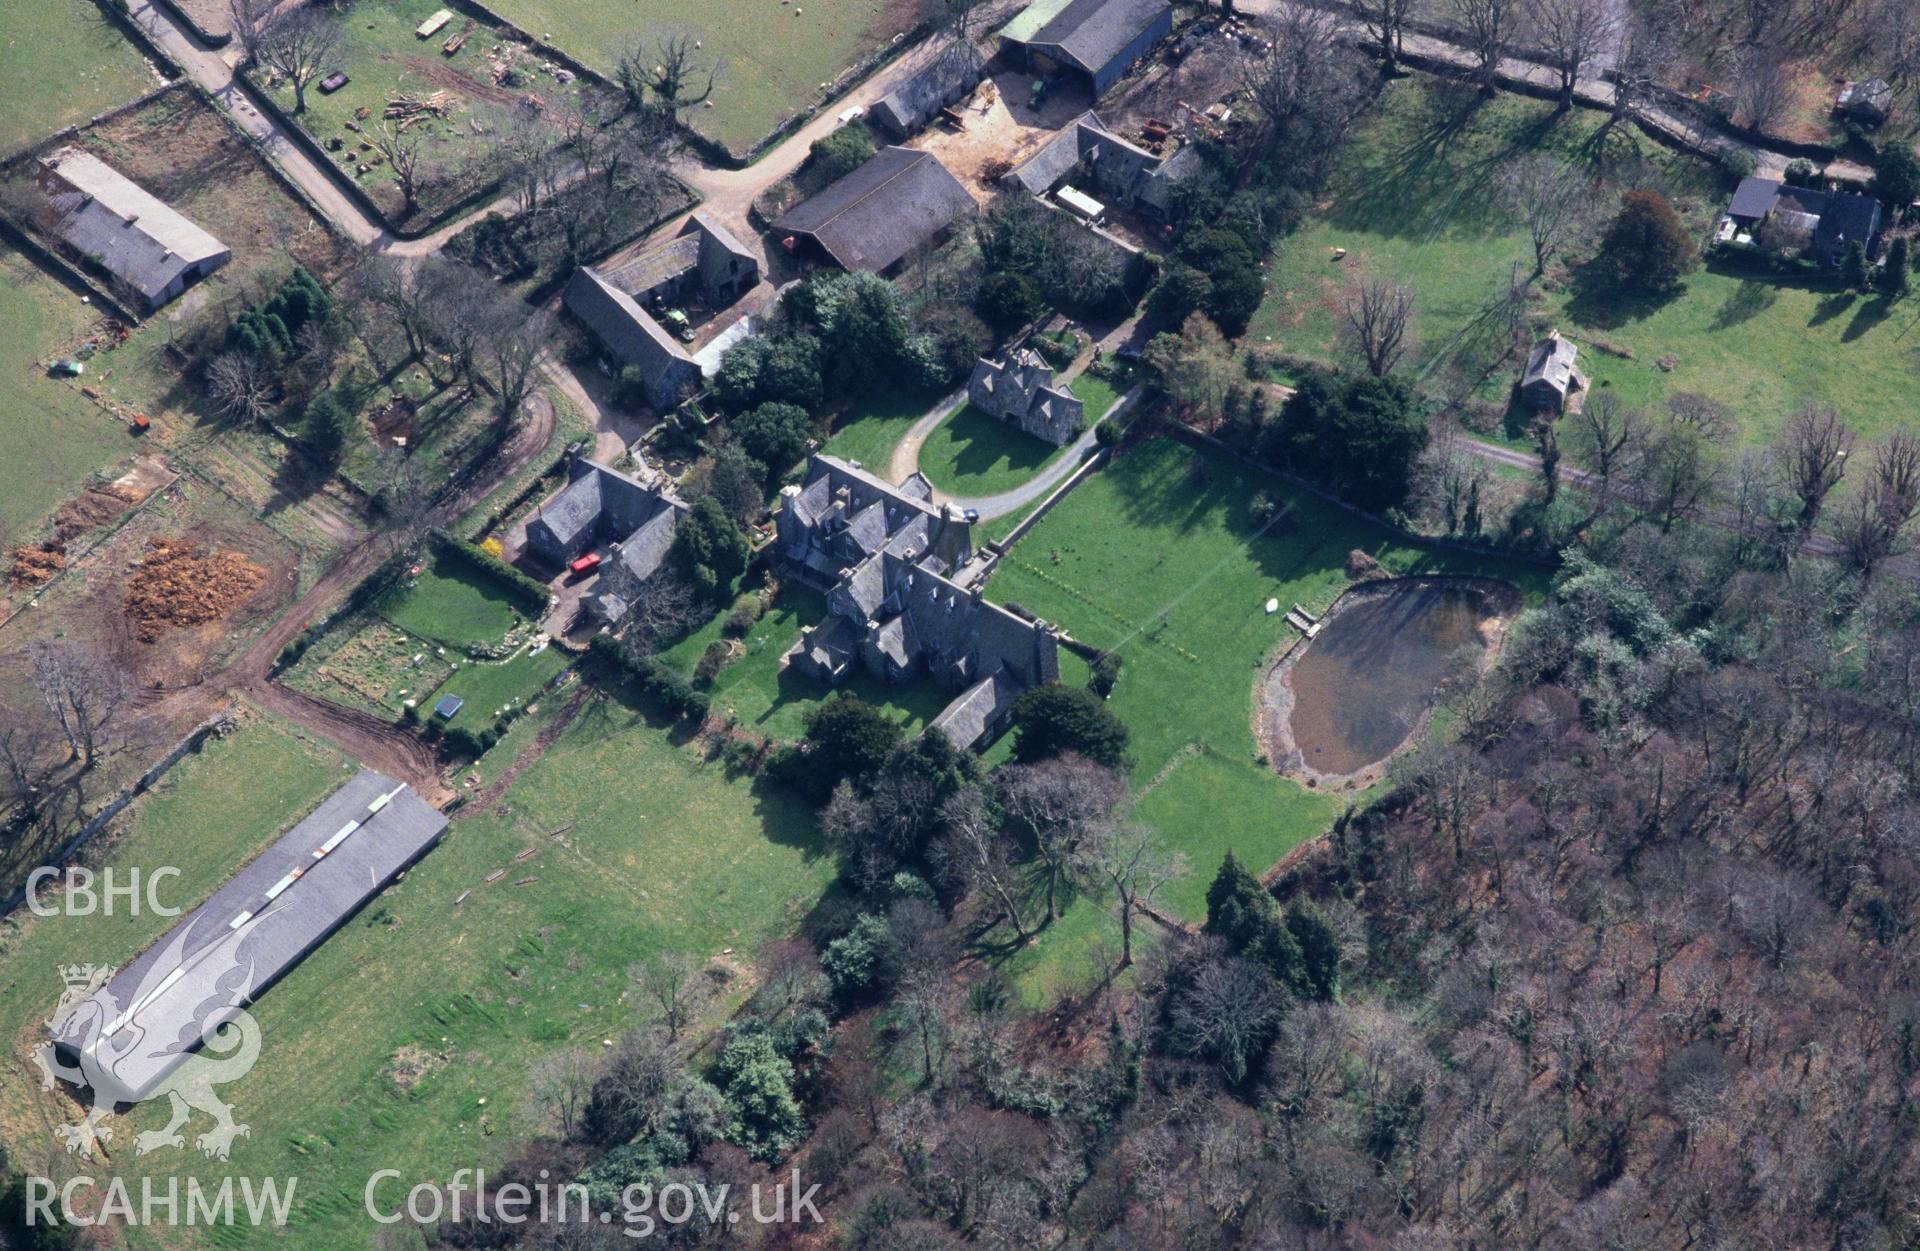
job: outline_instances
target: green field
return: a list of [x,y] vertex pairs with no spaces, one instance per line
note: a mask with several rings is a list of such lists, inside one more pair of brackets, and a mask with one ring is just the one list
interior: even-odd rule
[[99,319],[79,297],[45,276],[22,255],[0,245],[0,467],[0,548],[36,538],[31,529],[61,502],[78,491],[91,473],[133,451],[126,427],[80,395],[77,385],[47,377],[46,364],[55,356],[73,352]]
[[612,76],[621,51],[639,38],[674,30],[693,31],[704,43],[703,53],[725,62],[709,108],[694,108],[688,120],[738,153],[745,151],[789,115],[821,99],[820,84],[829,81],[915,20],[881,26],[888,8],[918,13],[923,5],[873,0],[798,0],[789,5],[777,0],[496,0],[496,11],[522,28],[552,43],[597,71]]
[[[285,1235],[218,1230],[199,1245],[269,1245],[326,1251],[369,1244],[375,1229],[361,1209],[363,1188],[375,1168],[401,1169],[406,1182],[446,1180],[457,1167],[496,1166],[536,1128],[528,1094],[528,1065],[565,1046],[592,1048],[637,1022],[627,974],[651,953],[682,949],[737,971],[765,940],[795,931],[834,876],[807,809],[789,796],[738,778],[671,742],[666,730],[620,699],[594,695],[553,746],[485,814],[458,824],[432,853],[269,992],[255,1009],[264,1043],[254,1071],[221,1091],[252,1130],[224,1164],[190,1152],[116,1153],[110,1172],[123,1176],[298,1177],[295,1215]],[[335,762],[274,731],[255,725],[185,766],[137,810],[128,855],[182,865],[199,893],[346,775]],[[79,918],[58,918],[11,935],[0,958],[0,1003],[20,1055],[59,994],[58,961],[124,958],[165,928],[155,917],[101,939]],[[16,1164],[47,1168],[53,1177],[108,1168],[72,1160],[49,1137],[45,1124],[71,1114],[45,1098],[20,1064],[2,1080],[5,1137]],[[143,1106],[115,1123],[122,1134],[159,1126],[166,1109]],[[712,1010],[727,1011],[748,989],[737,975]],[[405,1061],[420,1079],[396,1080],[395,1061]]]
[[535,655],[522,648],[504,661],[465,662],[434,692],[435,698],[449,694],[461,697],[466,703],[448,723],[480,730],[504,715],[516,713],[543,691],[571,662],[571,655],[551,645]]
[[917,393],[887,390],[855,401],[835,419],[833,431],[821,448],[823,452],[851,461],[858,461],[871,472],[885,478],[893,450],[915,421],[925,415],[939,397]]
[[128,101],[159,85],[158,79],[124,34],[110,23],[92,0],[46,0],[40,3],[10,3],[0,24],[0,154]]
[[[1277,649],[1297,636],[1282,615],[1263,612],[1268,597],[1322,611],[1348,583],[1347,555],[1362,549],[1396,572],[1478,572],[1534,584],[1536,577],[1500,563],[1428,553],[1399,544],[1386,532],[1239,464],[1162,437],[1132,448],[1074,490],[1005,558],[987,586],[991,599],[1021,604],[1085,642],[1123,656],[1123,668],[1110,705],[1131,730],[1138,814],[1189,860],[1192,875],[1163,897],[1168,905],[1189,918],[1202,914],[1206,883],[1227,849],[1262,870],[1324,827],[1354,794],[1315,791],[1273,774],[1257,750],[1252,727],[1256,686]],[[1290,506],[1264,531],[1250,519],[1247,503],[1260,491]],[[1084,666],[1063,666],[1063,681],[1083,680]]]
[[437,554],[428,560],[420,575],[382,599],[378,606],[380,613],[397,626],[421,638],[455,648],[496,642],[522,618],[500,583],[445,555]]
[[926,438],[919,456],[919,470],[940,489],[958,497],[988,496],[1017,488],[1066,450],[978,410],[968,404],[946,420]]
[[[783,585],[778,598],[742,641],[745,654],[718,674],[711,689],[715,714],[736,716],[742,729],[780,742],[794,741],[804,734],[804,715],[829,693],[829,688],[809,678],[780,670],[780,659],[804,629],[826,615],[826,597],[795,582]],[[951,699],[928,678],[896,686],[858,670],[840,687],[891,711],[909,733],[920,731]],[[665,658],[690,678],[705,648],[721,638],[725,614],[720,615],[664,653]]]
[[[1345,149],[1322,210],[1280,245],[1271,270],[1269,298],[1251,324],[1248,339],[1302,356],[1326,358],[1334,351],[1343,285],[1359,272],[1391,275],[1415,286],[1420,343],[1413,368],[1436,387],[1454,363],[1479,374],[1475,327],[1490,295],[1515,262],[1531,268],[1532,247],[1494,192],[1495,174],[1513,154],[1536,148],[1560,153],[1604,181],[1595,197],[1609,207],[1624,186],[1652,185],[1668,192],[1703,239],[1731,187],[1718,170],[1655,145],[1628,127],[1606,128],[1591,110],[1557,114],[1549,104],[1509,95],[1478,104],[1471,89],[1416,76],[1390,84]],[[1897,304],[1834,292],[1829,283],[1757,276],[1710,261],[1670,300],[1644,302],[1567,277],[1545,295],[1548,319],[1581,344],[1579,368],[1632,404],[1648,403],[1680,390],[1713,395],[1738,413],[1747,439],[1764,439],[1808,399],[1836,405],[1864,434],[1882,434],[1904,419],[1920,376],[1920,299]],[[1480,382],[1479,398],[1502,407],[1519,365],[1513,361]],[[1591,237],[1574,245],[1576,263],[1591,255]]]

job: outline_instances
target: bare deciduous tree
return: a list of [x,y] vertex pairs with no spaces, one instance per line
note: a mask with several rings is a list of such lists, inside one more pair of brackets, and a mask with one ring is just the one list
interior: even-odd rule
[[989,795],[981,787],[969,786],[953,794],[943,805],[941,815],[946,834],[933,849],[933,859],[942,877],[966,893],[983,893],[991,898],[1014,929],[1017,941],[1024,943],[1029,938],[1012,844],[999,830]]
[[208,396],[219,416],[236,421],[258,421],[266,416],[271,406],[268,398],[276,384],[272,369],[266,363],[247,353],[229,350],[214,358],[207,367],[206,384]]
[[1133,919],[1135,911],[1150,906],[1156,893],[1184,870],[1181,860],[1163,849],[1156,834],[1145,826],[1127,823],[1099,842],[1086,859],[1085,870],[1114,898],[1121,934],[1121,947],[1118,968],[1125,969],[1133,964]]
[[651,1006],[666,1030],[669,1042],[677,1042],[681,1033],[698,1010],[706,988],[699,959],[688,952],[670,952],[653,956],[632,972],[630,978],[640,994]]
[[1854,435],[1834,409],[1808,403],[1789,422],[1774,450],[1785,486],[1800,506],[1795,522],[1803,529],[1813,526],[1827,498],[1844,477],[1847,461],[1854,444]]
[[394,172],[396,186],[403,199],[403,217],[411,217],[420,211],[423,184],[422,159],[425,135],[423,131],[399,129],[384,123],[364,131],[365,136]]
[[1172,1017],[1175,1036],[1184,1049],[1212,1060],[1230,1085],[1241,1082],[1284,1010],[1285,998],[1267,970],[1235,956],[1203,959],[1175,996]]
[[1475,72],[1480,81],[1482,93],[1489,96],[1495,94],[1498,66],[1512,37],[1519,10],[1517,0],[1447,0],[1447,13],[1458,26],[1475,58]]
[[1417,13],[1422,0],[1355,0],[1351,7],[1379,48],[1384,73],[1390,77],[1398,71],[1398,59],[1402,51],[1404,33],[1409,22]]
[[1671,418],[1653,431],[1639,460],[1636,486],[1641,505],[1654,517],[1663,533],[1670,532],[1675,523],[1697,517],[1716,491],[1719,477],[1713,436],[1701,425]]
[[586,1106],[600,1069],[598,1057],[584,1048],[572,1047],[538,1060],[531,1066],[530,1083],[535,1103],[553,1117],[563,1138],[571,1138],[579,1127],[579,1119]]
[[125,673],[90,647],[80,643],[38,640],[27,647],[32,685],[57,724],[73,757],[89,768],[108,745],[122,715],[130,704],[135,691]]
[[314,10],[300,6],[286,5],[274,9],[257,36],[255,53],[262,62],[291,84],[295,93],[295,115],[305,112],[305,90],[332,65],[340,37],[339,29],[334,20]]
[[1273,13],[1270,42],[1263,50],[1245,52],[1240,65],[1240,81],[1262,118],[1261,146],[1279,159],[1288,160],[1308,175],[1308,182],[1316,179],[1367,101],[1365,65],[1355,50],[1340,38],[1340,18],[1329,10],[1303,4],[1282,6]]
[[1349,286],[1344,303],[1344,336],[1372,376],[1384,377],[1391,373],[1411,346],[1411,325],[1416,295],[1411,285],[1382,277],[1362,277]]
[[1543,276],[1552,260],[1576,237],[1592,205],[1591,180],[1570,164],[1547,153],[1534,151],[1505,164],[1498,175],[1502,198],[1525,226],[1534,254],[1533,277]]
[[1061,888],[1070,878],[1074,865],[1105,832],[1124,793],[1124,783],[1118,774],[1072,752],[1040,763],[1007,767],[999,775],[1001,799],[1008,813],[1032,835],[1045,876],[1045,921],[1049,924],[1058,918]]
[[1619,32],[1617,10],[1610,0],[1539,0],[1533,14],[1533,36],[1559,75],[1562,107],[1572,107],[1575,88],[1587,66],[1612,43]]
[[1772,49],[1756,47],[1748,50],[1740,60],[1734,94],[1736,119],[1752,131],[1768,133],[1785,115],[1793,103],[1797,88],[1792,69],[1784,57]]
[[1575,420],[1572,430],[1578,455],[1598,479],[1598,510],[1602,511],[1610,504],[1616,479],[1638,454],[1645,442],[1649,423],[1644,411],[1624,405],[1612,391],[1603,391],[1589,397]]
[[704,53],[702,40],[690,30],[671,30],[635,41],[618,55],[615,76],[636,110],[659,110],[671,115],[705,102],[711,95],[725,63]]

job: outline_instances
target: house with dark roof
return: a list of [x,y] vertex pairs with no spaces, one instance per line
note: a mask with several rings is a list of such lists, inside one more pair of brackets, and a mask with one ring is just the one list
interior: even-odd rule
[[677,233],[650,246],[616,269],[604,270],[584,266],[569,280],[562,301],[616,368],[638,367],[644,378],[648,403],[661,411],[674,407],[699,386],[704,371],[700,362],[659,320],[671,309],[697,296],[715,310],[731,305],[760,282],[760,258],[716,221],[696,211]]
[[789,211],[773,224],[774,232],[790,250],[811,249],[844,269],[885,273],[909,254],[942,240],[955,223],[978,215],[978,205],[964,187],[930,153],[889,145],[861,166]]
[[1531,348],[1519,386],[1522,401],[1531,409],[1559,414],[1566,411],[1569,400],[1586,387],[1586,378],[1576,369],[1577,346],[1554,330]]
[[984,62],[976,48],[968,40],[956,38],[936,52],[928,64],[902,82],[868,109],[865,119],[895,141],[904,141],[929,124],[942,110],[968,97],[976,88],[984,74]]
[[1054,372],[1038,352],[1024,347],[1011,351],[1004,362],[982,359],[977,362],[967,387],[969,402],[974,408],[1060,447],[1078,435],[1085,425],[1084,404],[1067,387],[1054,385]]
[[1844,84],[1836,99],[1836,111],[1871,126],[1883,125],[1892,116],[1896,95],[1894,88],[1883,77],[1862,81],[1850,81]]
[[445,817],[400,781],[363,769],[260,855],[241,867],[201,905],[52,1025],[51,1048],[59,1064],[99,1077],[94,1093],[102,1100],[134,1103],[154,1093],[186,1058],[287,973],[435,844],[449,823]]
[[[575,457],[569,468],[569,484],[539,506],[526,528],[526,550],[552,567],[561,568],[600,545],[607,545],[610,562],[617,564],[637,584],[645,584],[664,565],[671,550],[677,524],[689,509],[664,480],[644,482],[586,457]],[[616,622],[624,616],[629,605],[616,593],[606,590],[588,599],[588,609],[604,622]]]
[[1172,8],[1165,0],[1071,0],[1062,7],[1053,0],[1041,0],[1030,8],[1053,14],[1029,33],[1018,17],[1003,33],[1022,48],[1029,69],[1043,76],[1060,74],[1082,80],[1096,100],[1172,32]]
[[934,505],[931,486],[916,476],[898,488],[837,457],[814,455],[802,483],[784,487],[777,527],[779,553],[793,575],[827,589],[827,617],[806,629],[783,663],[828,684],[839,685],[858,668],[887,681],[903,682],[925,673],[955,697],[931,725],[962,747],[976,747],[1003,728],[1019,695],[1033,686],[1058,680],[1058,637],[1053,628],[985,600],[980,585],[962,586],[951,577],[972,555],[969,523],[949,505]]
[[184,292],[187,286],[218,269],[231,258],[230,248],[88,151],[65,146],[39,159],[35,178],[45,197],[44,221],[48,231],[136,296],[144,312],[154,312]]
[[1724,215],[1719,237],[1740,239],[1758,229],[1761,223],[1772,220],[1807,235],[1809,255],[1829,268],[1838,268],[1855,242],[1872,254],[1883,225],[1882,207],[1876,198],[1856,193],[1792,186],[1778,179],[1750,176],[1740,181]]
[[1201,170],[1197,150],[1186,146],[1162,158],[1119,137],[1096,112],[1087,111],[1001,178],[1003,186],[1039,197],[1074,182],[1078,191],[1091,194],[1106,205],[1114,205],[1158,221],[1171,221],[1176,215],[1175,188]]

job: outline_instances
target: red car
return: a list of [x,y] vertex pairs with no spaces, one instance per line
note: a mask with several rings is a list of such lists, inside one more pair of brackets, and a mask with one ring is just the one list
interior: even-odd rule
[[602,556],[596,552],[591,552],[572,561],[568,567],[570,575],[577,576],[583,576],[597,569],[602,562]]

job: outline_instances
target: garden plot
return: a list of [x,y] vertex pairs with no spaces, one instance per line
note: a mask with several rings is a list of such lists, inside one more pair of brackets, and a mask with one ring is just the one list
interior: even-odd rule
[[[419,572],[379,597],[370,609],[340,624],[314,643],[281,679],[294,689],[390,720],[413,714],[421,720],[480,731],[506,715],[516,715],[568,666],[572,657],[556,648],[540,646],[536,623],[518,613],[491,579],[441,556],[419,565]],[[451,694],[464,702],[453,718],[432,718],[433,704]]]
[[355,628],[339,628],[324,636],[281,678],[288,686],[344,706],[388,718],[401,716],[409,699],[431,703],[433,694],[455,669],[439,649],[377,617],[368,616]]
[[239,651],[293,599],[301,550],[219,491],[191,478],[181,478],[162,489],[133,515],[36,591],[14,591],[15,600],[33,599],[0,627],[0,677],[17,679],[24,674],[24,649],[35,638],[54,637],[90,642],[117,663],[143,689],[167,689],[199,681]]

